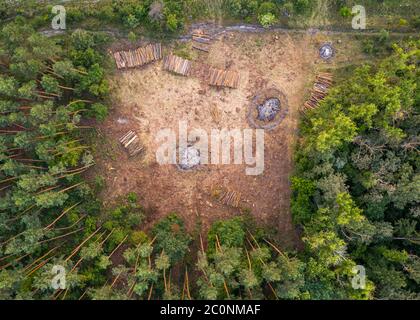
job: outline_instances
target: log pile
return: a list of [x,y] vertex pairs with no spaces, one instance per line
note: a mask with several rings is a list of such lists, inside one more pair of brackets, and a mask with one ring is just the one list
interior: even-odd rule
[[170,54],[164,58],[163,66],[164,70],[165,70],[176,73],[185,76],[191,75],[190,74],[192,63],[190,60],[187,60],[175,55],[171,54]]
[[113,52],[113,55],[118,69],[122,69],[139,67],[158,60],[162,59],[162,52],[161,43],[155,44],[150,44],[144,47],[140,47],[134,50]]
[[193,44],[192,46],[194,49],[206,52],[209,52],[209,48],[212,41],[212,37],[211,36],[204,33],[204,31],[199,29],[200,30],[195,30],[193,34],[192,35]]
[[206,77],[209,84],[213,86],[225,87],[234,88],[238,88],[239,84],[239,76],[238,72],[229,70],[218,69],[213,67],[209,67],[207,75]]
[[317,107],[320,101],[321,101],[325,98],[328,93],[329,88],[330,88],[333,83],[332,76],[330,73],[319,73],[316,78],[316,80],[311,91],[311,95],[310,99],[305,102],[303,107],[302,110],[304,113],[308,110],[313,109]]
[[222,69],[218,69],[209,65],[197,62],[193,62],[172,54],[170,54],[164,58],[163,62],[163,66],[164,70],[165,70],[186,76],[192,76],[197,77],[201,79],[208,84],[213,86],[234,88],[238,88],[239,84],[240,77],[238,72],[230,70]]
[[134,131],[130,130],[124,135],[119,139],[120,142],[126,150],[127,150],[130,157],[136,156],[138,154],[144,151],[144,147],[141,143],[137,135]]
[[238,208],[241,200],[241,194],[234,191],[225,191],[220,194],[219,199],[220,202],[225,205],[230,206],[237,208]]

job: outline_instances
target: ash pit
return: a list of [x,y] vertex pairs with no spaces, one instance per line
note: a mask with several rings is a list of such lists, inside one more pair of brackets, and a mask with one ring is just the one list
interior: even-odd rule
[[247,119],[251,127],[259,129],[272,130],[276,128],[288,114],[288,104],[287,99],[283,92],[274,87],[270,87],[264,89],[256,94],[252,99],[248,106],[248,112]]
[[187,146],[184,150],[180,150],[179,157],[179,161],[178,168],[181,170],[185,171],[192,170],[199,166],[201,162],[200,153],[198,149],[193,146]]
[[280,100],[277,98],[270,98],[266,100],[265,100],[263,104],[258,105],[257,108],[258,113],[257,118],[258,120],[266,122],[274,120],[276,116],[280,110]]
[[333,57],[334,53],[334,49],[330,43],[324,43],[320,48],[319,50],[319,54],[322,59],[327,60],[331,59]]

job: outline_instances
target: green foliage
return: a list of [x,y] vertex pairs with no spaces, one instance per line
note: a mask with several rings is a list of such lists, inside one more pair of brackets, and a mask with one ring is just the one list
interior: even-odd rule
[[172,213],[155,224],[152,233],[156,237],[155,246],[156,250],[165,252],[168,256],[172,264],[173,264],[183,259],[188,250],[188,246],[191,240],[190,236],[186,233],[183,221],[179,218],[176,214]]
[[402,26],[407,26],[408,25],[408,21],[406,19],[400,18],[399,21],[399,25]]
[[[406,267],[418,259],[417,244],[406,239],[418,239],[417,222],[418,216],[413,213],[418,205],[419,186],[418,181],[416,148],[407,148],[410,143],[418,138],[418,123],[416,113],[419,105],[418,92],[419,75],[415,63],[420,55],[419,42],[410,42],[404,47],[394,46],[394,54],[380,62],[377,66],[362,66],[355,71],[352,77],[332,90],[327,98],[303,120],[301,143],[297,151],[296,175],[292,179],[293,198],[292,207],[293,219],[304,227],[303,240],[306,246],[305,259],[308,263],[306,288],[311,298],[349,298],[353,299],[382,298],[397,298],[412,299],[418,295],[418,289],[413,281],[414,268]],[[362,264],[366,269],[368,278],[366,288],[362,291],[353,290],[347,281],[336,282],[335,278],[344,277],[348,279],[354,264]],[[382,32],[377,42],[388,43],[388,32]]]
[[294,10],[297,12],[295,13],[302,14],[307,13],[311,6],[310,1],[308,0],[294,0],[293,2]]
[[303,223],[310,220],[314,207],[311,203],[311,199],[313,196],[316,188],[315,184],[311,181],[298,177],[292,177],[291,182],[292,183],[291,187],[294,192],[294,197],[292,198],[291,207],[292,212],[295,223]]
[[135,33],[131,31],[130,31],[128,35],[128,38],[130,42],[135,42],[137,39],[137,37]]
[[258,9],[258,14],[261,15],[269,14],[270,13],[274,15],[277,11],[277,8],[275,4],[271,2],[267,1],[261,3]]
[[243,243],[245,236],[244,226],[244,222],[242,217],[236,217],[231,219],[225,220],[216,221],[211,227],[208,233],[208,250],[209,254],[214,253],[217,245],[217,240],[221,245],[230,247],[239,246]]
[[105,105],[101,103],[96,103],[91,106],[92,111],[93,115],[95,116],[98,121],[104,121],[106,118],[108,114],[108,107]]
[[276,21],[276,17],[271,13],[265,13],[267,14],[262,14],[258,16],[259,23],[265,28],[268,28],[273,25]]
[[[69,288],[76,293],[78,289],[103,278],[100,269],[95,269],[100,260],[104,266],[103,250],[97,234],[98,222],[97,215],[99,208],[93,192],[80,175],[95,163],[83,140],[79,127],[80,120],[87,115],[92,103],[96,108],[107,90],[101,65],[104,60],[102,54],[97,52],[98,44],[103,42],[103,38],[81,31],[72,34],[65,47],[61,41],[43,36],[37,32],[22,18],[2,26],[0,37],[1,54],[11,64],[4,64],[0,76],[0,104],[1,108],[0,125],[8,135],[2,135],[2,144],[8,147],[0,150],[0,180],[6,182],[0,200],[2,211],[1,217],[0,252],[7,265],[21,271],[22,266],[30,266],[31,276],[22,280],[25,284],[0,289],[3,298],[24,297],[43,298],[53,293],[50,283],[52,265],[48,261],[62,264],[69,268],[74,267],[71,258],[86,260],[81,270],[75,270],[68,278]],[[72,58],[83,56],[76,54],[93,49],[96,66],[92,66],[88,58],[81,64]],[[60,256],[69,257],[65,262],[48,255],[60,247]],[[83,247],[76,247],[88,236],[94,237]],[[91,94],[84,90],[76,90],[88,82]],[[77,101],[91,101],[82,105]],[[101,91],[92,89],[101,85]],[[14,125],[21,129],[13,130]]]
[[351,16],[352,16],[351,9],[349,7],[345,6],[344,6],[340,8],[340,14],[343,18],[347,18]]
[[[258,230],[249,231],[250,223],[247,227],[240,217],[227,220],[215,222],[212,226],[207,236],[207,252],[200,251],[198,255],[197,268],[203,273],[197,282],[199,289],[199,297],[205,299],[236,299],[240,297],[248,299],[261,299],[265,297],[288,299],[300,299],[304,297],[305,275],[304,277],[305,264],[296,257],[282,252],[272,243],[267,247],[267,242],[261,241]],[[268,293],[263,293],[265,288]]]
[[139,226],[142,221],[144,217],[144,212],[142,206],[137,203],[137,198],[130,194],[125,197],[126,198],[119,199],[117,205],[108,212],[105,226],[108,230],[112,230],[114,228],[121,230],[121,234],[129,234],[131,230]]
[[411,23],[412,26],[416,29],[420,29],[420,16],[415,16],[417,17],[412,18]]

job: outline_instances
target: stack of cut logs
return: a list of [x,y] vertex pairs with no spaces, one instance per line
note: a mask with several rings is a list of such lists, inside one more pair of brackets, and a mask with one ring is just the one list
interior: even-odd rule
[[240,203],[241,198],[241,194],[234,191],[223,191],[220,195],[219,200],[222,204],[233,207],[238,208]]
[[192,62],[175,55],[171,54],[170,54],[164,58],[163,67],[165,70],[186,76],[190,74]]
[[200,30],[195,30],[192,35],[193,45],[191,46],[195,49],[206,52],[209,52],[209,47],[212,41],[212,37],[206,34],[205,34],[203,30],[199,29]]
[[183,75],[184,76],[188,76],[192,75],[200,78],[209,84],[213,86],[225,87],[234,88],[238,88],[239,84],[239,73],[235,71],[230,70],[218,69],[202,63],[197,62],[193,62],[172,54],[170,54],[164,58],[163,63],[163,68],[168,71]]
[[129,156],[131,157],[135,156],[144,150],[144,146],[141,143],[137,135],[134,131],[131,130],[121,137],[119,141],[128,152]]
[[332,75],[329,73],[321,73],[317,75],[316,80],[311,91],[311,95],[310,99],[306,101],[303,107],[302,111],[305,112],[308,110],[313,109],[317,107],[320,101],[321,101],[325,98],[328,93],[328,90],[331,86],[333,82],[332,79]]
[[118,69],[132,68],[145,65],[152,62],[162,59],[162,52],[161,43],[155,44],[150,44],[144,47],[140,47],[134,50],[114,52],[113,54],[115,59],[116,63]]
[[208,70],[207,76],[207,80],[210,85],[217,86],[221,86],[233,88],[238,88],[239,82],[239,74],[235,71],[226,70],[214,68],[215,67],[210,67]]

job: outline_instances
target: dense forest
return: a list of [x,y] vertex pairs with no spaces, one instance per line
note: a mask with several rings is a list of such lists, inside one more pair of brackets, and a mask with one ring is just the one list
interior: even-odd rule
[[330,284],[337,278],[346,277],[355,263],[365,266],[369,284],[366,288],[366,297],[387,298],[418,298],[420,261],[419,254],[419,204],[420,184],[418,167],[419,155],[419,113],[420,101],[419,88],[420,80],[418,67],[420,55],[420,43],[413,41],[402,47],[394,46],[394,54],[374,66],[365,65],[355,70],[352,76],[335,88],[317,109],[308,114],[302,122],[300,142],[296,155],[296,173],[292,180],[294,195],[292,207],[294,221],[304,227],[303,237],[309,257],[306,263],[316,269],[319,277],[317,283],[319,293],[325,298],[350,297]]
[[[293,193],[291,206],[294,222],[302,231],[303,251],[282,250],[275,232],[260,227],[247,215],[214,222],[207,234],[187,233],[182,219],[175,213],[171,213],[146,231],[142,228],[145,212],[135,193],[128,192],[112,207],[105,207],[97,197],[102,181],[90,181],[85,174],[96,163],[85,133],[93,129],[92,122],[105,120],[108,112],[109,89],[106,77],[112,70],[105,48],[113,39],[105,33],[77,29],[63,36],[47,38],[36,30],[50,20],[50,12],[32,19],[25,14],[15,19],[16,10],[0,6],[0,16],[10,21],[1,25],[0,40],[0,299],[420,299],[419,212],[420,179],[419,172],[420,42],[412,40],[393,48],[386,58],[353,69],[350,76],[336,85],[319,107],[302,116],[294,160],[295,169],[291,182]],[[184,6],[188,1],[165,1],[163,13],[156,8],[157,20],[150,15],[151,1],[114,1],[97,11],[69,10],[70,23],[94,16],[106,22],[121,24],[129,30],[141,26],[152,32],[170,33],[182,30],[186,21]],[[223,2],[230,16],[247,21],[257,21],[269,27],[285,9],[300,15],[310,9],[310,1],[260,1],[238,0]],[[66,289],[52,289],[51,282],[55,275],[51,271],[56,264],[66,268]],[[365,288],[356,289],[351,285],[356,264],[365,267],[367,279]]]

